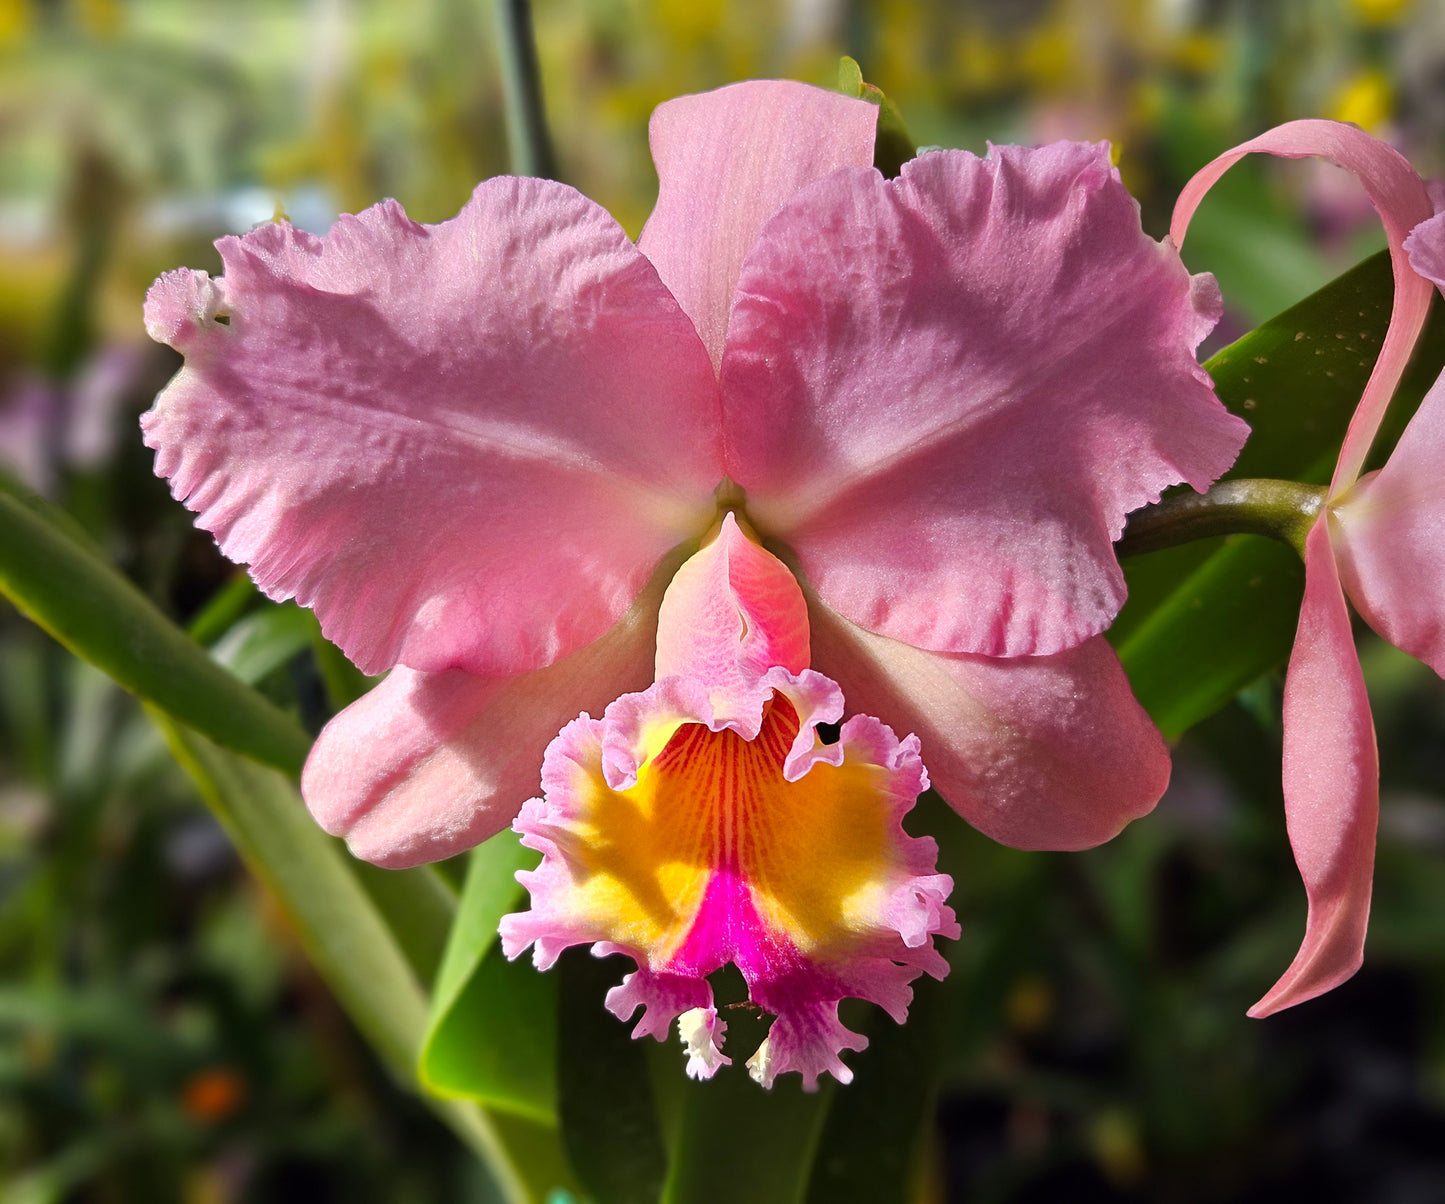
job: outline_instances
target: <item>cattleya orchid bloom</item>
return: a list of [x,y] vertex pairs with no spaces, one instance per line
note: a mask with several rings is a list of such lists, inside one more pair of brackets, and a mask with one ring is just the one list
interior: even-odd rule
[[1305,593],[1283,694],[1283,788],[1289,837],[1308,897],[1305,940],[1290,967],[1248,1014],[1259,1018],[1327,992],[1355,973],[1362,961],[1370,903],[1379,802],[1379,767],[1372,719],[1345,598],[1378,634],[1445,675],[1445,489],[1440,464],[1445,442],[1445,376],[1429,392],[1382,470],[1360,474],[1428,312],[1432,285],[1445,278],[1445,226],[1436,218],[1424,183],[1398,152],[1353,126],[1318,120],[1289,122],[1226,153],[1198,173],[1180,196],[1170,234],[1180,247],[1196,205],[1221,174],[1246,153],[1264,152],[1287,157],[1321,156],[1355,173],[1383,220],[1392,261],[1395,291],[1389,329],[1349,428],[1323,505],[1305,540]]
[[[392,673],[322,731],[301,782],[311,812],[359,856],[398,868],[455,854],[514,822],[545,860],[529,878],[534,911],[507,921],[509,951],[533,941],[541,964],[578,940],[629,951],[641,967],[609,1004],[658,1034],[679,1010],[695,1072],[722,1064],[705,973],[731,959],[778,1020],[754,1073],[842,1071],[837,1051],[860,1046],[835,1020],[841,994],[875,999],[900,1019],[918,970],[943,971],[929,937],[953,930],[929,845],[903,837],[896,817],[927,780],[984,833],[1023,847],[1086,848],[1153,807],[1168,780],[1168,754],[1101,635],[1123,601],[1123,580],[1111,546],[1127,514],[1181,479],[1203,490],[1232,463],[1247,429],[1220,406],[1193,352],[1220,312],[1213,278],[1188,275],[1171,244],[1149,240],[1103,145],[927,153],[887,181],[872,166],[876,108],[794,82],[751,82],[663,104],[650,125],[660,199],[636,245],[602,209],[561,183],[513,177],[484,181],[454,220],[423,227],[387,201],[314,237],[278,222],[218,243],[225,273],[168,272],[147,295],[147,329],[185,354],[187,363],[142,422],[160,474],[268,594],[314,607],[324,630],[364,671]],[[827,746],[814,730],[843,716],[839,688],[866,713]]]

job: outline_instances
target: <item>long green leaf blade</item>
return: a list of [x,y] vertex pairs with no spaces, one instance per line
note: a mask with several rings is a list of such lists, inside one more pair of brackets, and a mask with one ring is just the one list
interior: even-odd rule
[[[282,774],[226,751],[152,708],[151,716],[254,874],[269,888],[289,917],[306,952],[358,1028],[401,1081],[414,1086],[416,1060],[426,1027],[427,999],[415,973],[379,911],[353,873],[339,843],[316,828],[292,785]],[[521,1204],[542,1201],[558,1182],[556,1137],[546,1129],[521,1123],[499,1124],[482,1110],[459,1101],[432,1101],[434,1108],[472,1148],[484,1157],[508,1200]]]
[[295,720],[219,665],[124,576],[92,549],[60,509],[8,482],[0,490],[0,589],[19,609],[80,658],[96,666],[128,690],[179,719],[217,743],[293,774],[298,773],[310,748],[310,738]]

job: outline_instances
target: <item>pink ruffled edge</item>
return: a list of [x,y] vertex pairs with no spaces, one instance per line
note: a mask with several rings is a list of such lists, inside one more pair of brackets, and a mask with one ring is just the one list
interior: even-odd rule
[[[888,771],[887,797],[898,838],[900,880],[880,912],[878,929],[853,952],[846,964],[817,964],[799,954],[780,933],[733,951],[730,958],[676,972],[698,950],[685,947],[665,965],[651,966],[644,951],[609,942],[562,910],[548,908],[549,895],[564,893],[571,876],[565,857],[569,803],[578,773],[602,772],[613,790],[635,783],[643,745],[643,725],[669,717],[736,731],[749,740],[757,735],[763,716],[722,720],[715,715],[702,682],[665,678],[646,691],[616,700],[599,721],[584,715],[567,726],[549,748],[543,770],[544,797],[527,802],[514,826],[525,846],[544,854],[539,868],[516,875],[533,896],[533,910],[503,917],[500,928],[503,953],[513,959],[530,946],[538,969],[547,970],[568,946],[594,942],[594,955],[626,954],[640,966],[609,994],[606,1005],[623,1020],[644,1009],[633,1035],[664,1038],[674,1018],[697,1011],[683,1035],[691,1071],[707,1077],[726,1061],[721,1054],[722,1031],[706,974],[729,959],[739,964],[754,1003],[777,1016],[768,1038],[748,1062],[751,1075],[766,1087],[781,1073],[800,1072],[805,1090],[814,1090],[824,1072],[845,1083],[853,1076],[839,1054],[865,1048],[867,1039],[843,1027],[836,1014],[840,999],[855,996],[878,1004],[900,1023],[906,1018],[913,979],[925,972],[941,980],[949,966],[932,944],[934,935],[956,939],[962,932],[946,899],[953,880],[936,872],[937,846],[933,839],[908,837],[900,821],[929,783],[915,736],[899,741],[887,726],[868,716],[854,716],[844,724],[835,745],[817,741],[815,727],[841,715],[842,695],[835,683],[810,670],[796,676],[776,667],[763,680],[794,706],[800,727],[784,765],[784,777],[795,782],[818,762],[838,765],[852,753]],[[699,1026],[708,1034],[706,1043],[693,1039]]]

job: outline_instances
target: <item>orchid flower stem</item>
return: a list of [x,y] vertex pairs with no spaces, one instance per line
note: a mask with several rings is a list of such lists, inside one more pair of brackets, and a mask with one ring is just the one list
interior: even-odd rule
[[1219,482],[1206,493],[1182,492],[1133,513],[1115,549],[1120,557],[1160,550],[1190,541],[1224,535],[1245,533],[1269,536],[1287,544],[1303,557],[1305,537],[1316,519],[1328,491],[1323,487],[1270,479],[1242,479]]
[[513,174],[558,179],[557,167],[547,125],[529,0],[495,0],[495,7],[511,166]]

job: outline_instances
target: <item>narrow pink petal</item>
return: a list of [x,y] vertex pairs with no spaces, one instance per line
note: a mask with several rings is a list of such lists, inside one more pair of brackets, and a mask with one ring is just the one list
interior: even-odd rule
[[566,719],[586,709],[600,712],[618,693],[643,688],[649,681],[658,602],[666,576],[660,573],[625,620],[602,638],[547,668],[505,678],[486,678],[455,670],[430,675],[399,666],[376,688],[335,717],[320,734],[302,775],[302,794],[317,821],[327,832],[344,837],[355,856],[394,869],[446,858],[481,842],[512,823],[524,801],[537,793],[544,752]]
[[843,166],[866,167],[872,164],[878,109],[868,103],[803,84],[786,81],[748,81],[707,93],[671,99],[654,110],[649,137],[660,183],[658,202],[637,243],[696,326],[715,367],[720,364],[739,267],[763,224],[801,187]]
[[1333,542],[1347,595],[1374,630],[1445,677],[1445,469],[1445,380],[1445,375],[1431,388],[1382,470],[1363,476],[1331,510]]
[[1348,124],[1308,118],[1285,123],[1219,156],[1196,174],[1185,187],[1176,203],[1171,228],[1171,240],[1182,249],[1189,222],[1203,197],[1228,168],[1248,153],[1262,152],[1288,158],[1319,156],[1356,174],[1383,221],[1392,261],[1395,289],[1390,325],[1384,343],[1347,433],[1331,486],[1332,495],[1344,492],[1358,477],[1389,401],[1400,379],[1429,309],[1430,289],[1411,269],[1401,244],[1412,228],[1432,216],[1434,209],[1423,183],[1405,159],[1389,145]]
[[1019,848],[1077,850],[1106,842],[1132,820],[1150,812],[1168,784],[1171,763],[1162,737],[1134,698],[1115,653],[1100,636],[1069,651],[1045,657],[1000,659],[928,652],[860,629],[812,598],[814,664],[842,683],[851,703],[895,726],[918,733],[934,787],[968,822],[993,839]]
[[663,553],[707,524],[720,471],[714,375],[695,333],[650,266],[607,213],[569,188],[546,181],[499,178],[483,182],[456,219],[433,226],[415,224],[392,201],[339,221],[324,239],[276,223],[219,243],[226,274],[217,281],[183,269],[160,278],[147,298],[147,329],[188,356],[185,366],[142,421],[159,473],[268,593],[315,607],[325,632],[368,672],[400,663],[432,672],[454,667],[492,676],[541,667],[597,638],[626,612]]
[[796,580],[782,562],[743,534],[733,513],[727,513],[715,538],[682,566],[667,587],[659,617],[656,665],[657,679],[684,674],[707,685],[715,709],[757,709],[762,703],[754,698],[766,673],[776,666],[798,674],[808,666],[809,652],[807,607]]
[[1248,430],[1219,404],[1193,352],[1220,312],[1212,278],[1189,276],[1171,246],[1148,239],[1104,146],[1062,143],[1038,149],[995,147],[986,160],[961,151],[935,151],[907,164],[896,182],[867,171],[840,171],[803,191],[766,226],[743,266],[722,373],[727,470],[748,494],[748,512],[763,533],[787,541],[828,604],[857,625],[922,648],[1000,656],[1050,654],[1072,646],[1107,627],[1126,593],[1112,547],[1127,514],[1182,479],[1202,490],[1230,465]]
[[1378,760],[1368,700],[1325,522],[1317,522],[1307,538],[1305,595],[1284,693],[1284,798],[1290,839],[1308,897],[1308,916],[1304,941],[1289,969],[1249,1014],[1259,1018],[1325,993],[1354,974],[1361,964],[1370,904],[1378,811]]

